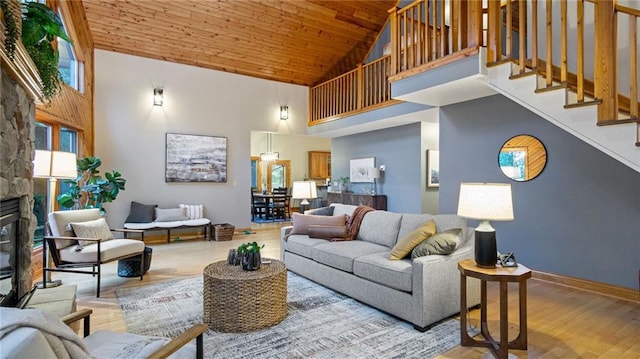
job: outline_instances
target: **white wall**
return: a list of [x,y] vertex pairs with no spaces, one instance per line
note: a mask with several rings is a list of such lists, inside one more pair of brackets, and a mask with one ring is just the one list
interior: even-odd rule
[[[271,150],[279,153],[281,160],[291,160],[291,181],[305,180],[308,176],[308,151],[324,151],[331,152],[331,139],[318,137],[282,134],[272,134],[271,146]],[[262,153],[267,151],[267,133],[260,131],[251,131],[251,156],[258,156]]]
[[[112,227],[122,226],[128,214],[130,201],[157,204],[161,207],[174,207],[181,203],[202,203],[209,218],[215,223],[229,222],[238,227],[250,227],[250,132],[254,130],[293,134],[306,134],[308,88],[299,86],[189,66],[104,51],[95,50],[95,155],[103,160],[102,173],[116,168],[127,179],[126,188],[113,203],[106,205],[108,220]],[[227,137],[228,183],[166,183],[164,179],[165,163],[165,136],[167,132]],[[164,86],[164,107],[152,106],[153,86]],[[290,117],[287,121],[278,120],[279,105],[289,105]]]

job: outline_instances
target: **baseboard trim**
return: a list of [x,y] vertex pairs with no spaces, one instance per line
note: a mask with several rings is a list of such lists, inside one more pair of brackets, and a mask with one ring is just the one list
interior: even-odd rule
[[599,294],[614,297],[620,299],[636,302],[640,302],[640,290],[638,291],[622,287],[573,277],[532,270],[533,278],[555,284],[562,285]]

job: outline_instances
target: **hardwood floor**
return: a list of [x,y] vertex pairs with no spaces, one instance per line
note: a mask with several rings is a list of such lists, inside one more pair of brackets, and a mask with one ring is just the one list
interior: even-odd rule
[[[640,358],[640,303],[622,300],[532,279],[528,281],[528,351],[514,350],[509,352],[523,358]],[[91,318],[91,330],[106,329],[117,331],[127,331],[115,295],[115,288],[142,286],[158,282],[192,276],[201,275],[205,266],[214,261],[226,259],[228,250],[248,241],[255,241],[266,244],[263,253],[264,257],[279,258],[279,229],[282,223],[274,224],[254,224],[253,230],[255,234],[235,234],[233,240],[225,242],[205,241],[198,239],[169,243],[147,244],[153,248],[151,268],[142,281],[136,278],[121,278],[116,275],[118,263],[111,263],[103,266],[101,298],[95,298],[95,278],[85,275],[54,273],[54,279],[62,279],[64,284],[78,284],[78,307],[94,309]],[[492,334],[497,337],[499,331],[498,314],[498,287],[489,283],[489,327]],[[458,346],[441,356],[441,358],[480,358],[487,353],[487,349],[462,347]],[[517,289],[514,285],[509,291],[510,340],[516,337],[518,325],[517,306]],[[480,311],[472,310],[469,314],[472,324],[478,325]]]

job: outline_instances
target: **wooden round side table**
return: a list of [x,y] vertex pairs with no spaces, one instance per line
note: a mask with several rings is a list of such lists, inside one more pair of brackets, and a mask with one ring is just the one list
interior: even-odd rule
[[221,261],[210,264],[203,270],[203,303],[204,323],[208,324],[211,329],[223,332],[246,332],[274,325],[282,321],[287,316],[287,274],[285,264],[272,258],[270,264],[262,264],[259,270],[253,271],[245,271],[239,266],[228,265],[226,261]]
[[[460,274],[460,300],[461,346],[482,347],[489,348],[498,359],[509,358],[508,349],[527,349],[527,299],[526,280],[532,277],[531,271],[526,267],[520,264],[516,267],[503,267],[498,265],[494,268],[482,268],[477,266],[474,260],[469,259],[458,262],[458,267]],[[465,314],[467,310],[466,289],[466,276],[481,279],[480,330],[484,340],[476,340],[470,337],[467,332],[467,319]],[[489,333],[487,321],[487,281],[500,282],[500,340],[496,341]],[[510,342],[508,340],[508,282],[518,283],[519,287],[519,333],[517,338]]]

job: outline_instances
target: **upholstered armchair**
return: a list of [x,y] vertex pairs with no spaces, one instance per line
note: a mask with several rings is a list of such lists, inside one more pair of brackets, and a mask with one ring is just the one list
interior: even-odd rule
[[[89,320],[92,310],[84,309],[59,318],[52,314],[36,309],[22,309],[1,307],[0,312],[1,321],[0,330],[4,335],[0,338],[0,358],[145,358],[169,358],[174,359],[181,358],[203,358],[203,334],[207,328],[207,324],[195,324],[173,339],[143,336],[130,333],[119,333],[107,330],[100,330],[90,335]],[[77,335],[68,325],[77,320],[84,320],[84,338]],[[195,339],[195,345],[191,342]]]
[[[112,231],[140,233],[138,230],[111,230],[103,217],[101,217],[99,209],[84,209],[80,210],[56,211],[49,213],[47,227],[48,234],[45,238],[45,244],[43,248],[43,285],[45,289],[49,272],[67,272],[89,274],[97,277],[96,297],[100,297],[101,264],[125,258],[140,256],[140,280],[143,280],[144,268],[144,241],[136,239],[117,239],[113,237]],[[48,251],[55,266],[51,267],[47,258]]]

